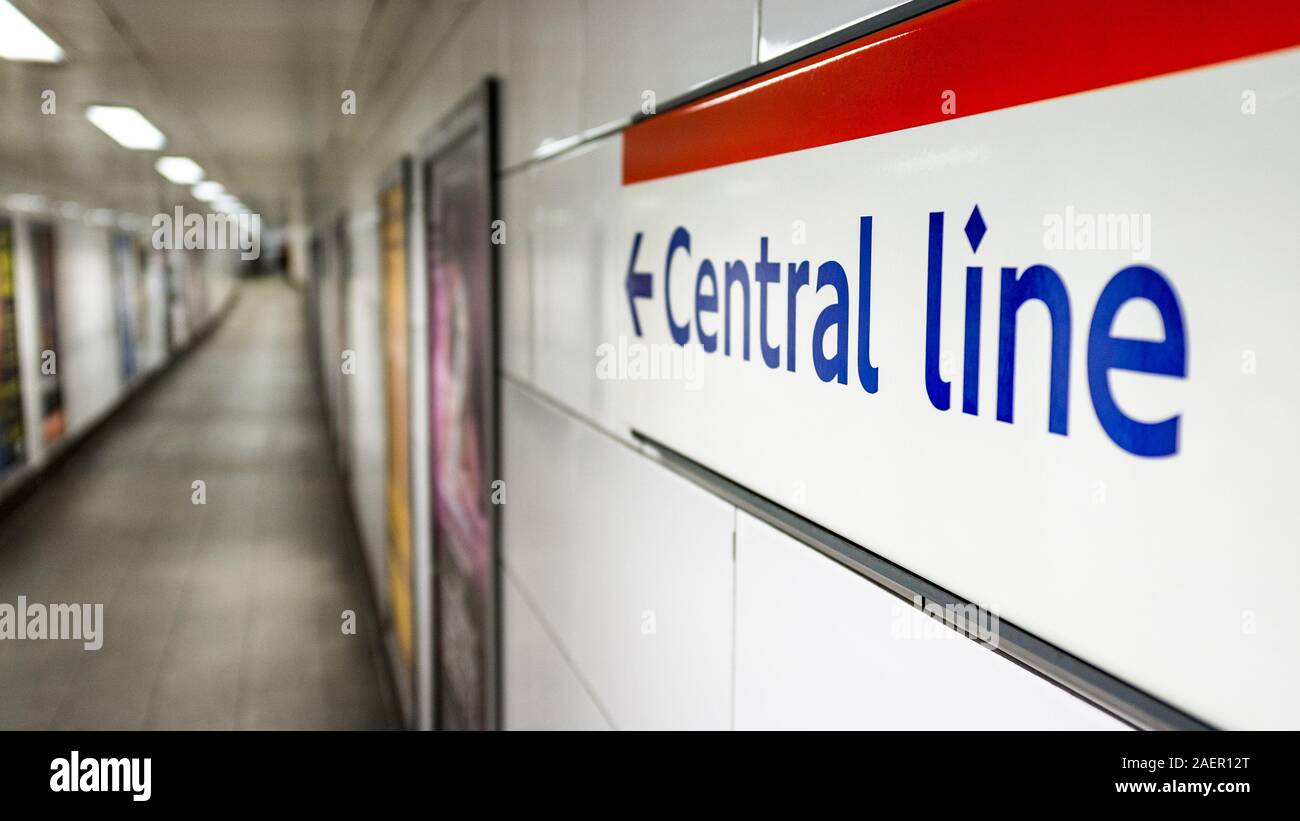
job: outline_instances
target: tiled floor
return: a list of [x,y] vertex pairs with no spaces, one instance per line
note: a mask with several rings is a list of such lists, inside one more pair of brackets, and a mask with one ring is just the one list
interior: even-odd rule
[[[103,649],[89,652],[75,641],[0,640],[0,729],[21,728],[388,728],[396,724],[394,703],[383,669],[359,552],[352,538],[304,343],[301,298],[279,281],[248,282],[236,307],[217,333],[90,441],[0,525],[0,601],[104,603]],[[344,636],[340,626],[344,609],[357,613],[357,634]],[[192,504],[192,482],[206,482],[206,505]]]

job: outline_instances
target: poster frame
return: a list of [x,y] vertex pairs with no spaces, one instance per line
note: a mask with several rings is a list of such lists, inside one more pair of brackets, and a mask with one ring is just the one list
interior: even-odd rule
[[5,213],[0,213],[0,238],[4,238],[5,246],[0,251],[8,256],[7,289],[0,286],[0,356],[8,346],[12,360],[12,372],[9,376],[14,389],[10,402],[12,409],[16,410],[16,416],[9,420],[0,418],[0,423],[10,425],[16,430],[11,435],[17,439],[7,445],[3,440],[7,432],[0,427],[0,447],[7,451],[0,462],[0,477],[4,477],[28,464],[27,447],[27,423],[25,411],[21,341],[18,331],[18,268],[17,264],[18,222]]
[[[431,277],[433,239],[430,235],[432,196],[431,172],[435,163],[481,131],[485,142],[484,195],[489,224],[482,226],[482,239],[486,246],[488,327],[483,342],[480,365],[484,372],[482,406],[488,418],[484,427],[484,486],[480,489],[487,501],[489,566],[488,603],[483,632],[484,650],[484,730],[502,728],[501,516],[497,505],[490,502],[491,480],[500,477],[499,445],[501,438],[499,343],[500,331],[500,247],[491,240],[491,223],[498,218],[500,207],[498,170],[500,158],[498,116],[499,83],[493,76],[484,76],[435,126],[420,143],[418,179],[414,182],[420,193],[420,225],[417,232],[424,249],[420,274],[425,283],[424,312],[429,331],[424,341],[424,363],[427,371],[433,366],[432,345],[434,326],[435,293]],[[431,379],[427,387],[430,474],[428,491],[430,496],[429,537],[433,552],[430,585],[432,600],[431,640],[433,653],[434,728],[444,729],[441,664],[439,587],[436,442],[432,416],[434,384]]]
[[414,197],[415,181],[414,160],[411,154],[404,154],[382,173],[376,182],[377,228],[379,238],[380,320],[382,343],[387,344],[386,283],[384,257],[387,239],[384,235],[384,194],[395,186],[401,186],[403,193],[402,205],[405,305],[403,328],[407,352],[405,365],[407,432],[405,445],[407,510],[410,558],[408,577],[412,641],[412,652],[409,667],[403,665],[396,630],[394,603],[387,598],[389,578],[387,562],[393,536],[388,504],[388,474],[392,432],[387,423],[388,381],[388,363],[384,356],[385,456],[384,578],[376,580],[390,651],[390,665],[397,688],[401,708],[408,727],[415,722],[415,695],[421,687],[420,647],[422,642],[430,638],[427,627],[421,618],[420,599],[430,591],[422,588],[418,575],[415,498],[416,492],[415,472],[417,467],[413,454],[415,416],[412,410],[415,383],[413,351],[416,345],[410,322],[415,268],[411,254],[412,236],[417,227]]

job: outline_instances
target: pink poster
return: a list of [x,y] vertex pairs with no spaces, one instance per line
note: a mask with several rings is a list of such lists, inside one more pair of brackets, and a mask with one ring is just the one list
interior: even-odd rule
[[495,425],[495,339],[493,246],[490,239],[492,184],[487,94],[476,97],[469,107],[470,116],[456,118],[445,141],[429,158],[425,168],[430,318],[430,401],[435,583],[434,605],[435,659],[438,727],[446,729],[490,729],[495,725],[497,577],[493,504]]

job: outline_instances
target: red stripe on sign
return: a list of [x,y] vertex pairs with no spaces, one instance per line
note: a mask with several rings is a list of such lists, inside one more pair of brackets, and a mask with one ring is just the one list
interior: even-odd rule
[[[1300,45],[1300,5],[1294,0],[1263,0],[1235,5],[1205,0],[1091,0],[1085,3],[1046,3],[1041,0],[963,0],[635,124],[624,130],[623,183],[628,184],[936,123]],[[943,113],[944,91],[955,93],[956,114]],[[1223,101],[1206,100],[1207,109]]]

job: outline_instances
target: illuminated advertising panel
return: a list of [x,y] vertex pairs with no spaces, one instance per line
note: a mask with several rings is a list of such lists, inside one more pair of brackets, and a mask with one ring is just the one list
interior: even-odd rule
[[55,441],[66,431],[66,419],[58,359],[60,351],[59,338],[56,235],[54,226],[47,223],[34,223],[31,228],[32,245],[36,267],[36,278],[38,290],[40,365],[39,387],[41,438],[47,444]]
[[114,303],[118,334],[122,381],[129,381],[137,371],[137,344],[138,338],[136,324],[140,302],[137,291],[140,278],[133,266],[137,265],[138,255],[132,243],[132,237],[124,232],[114,232],[110,239],[110,260]]
[[24,433],[20,370],[16,327],[14,241],[12,220],[0,216],[0,475],[24,461]]

